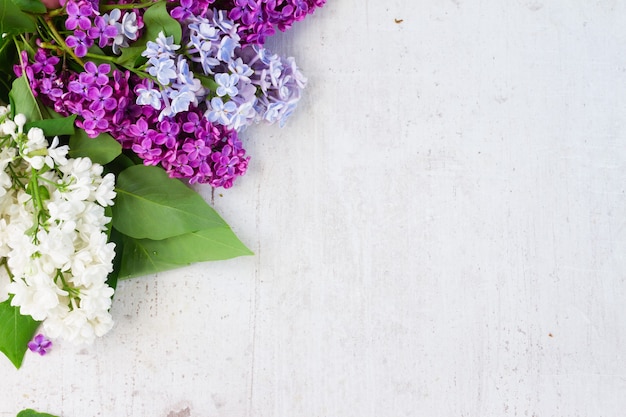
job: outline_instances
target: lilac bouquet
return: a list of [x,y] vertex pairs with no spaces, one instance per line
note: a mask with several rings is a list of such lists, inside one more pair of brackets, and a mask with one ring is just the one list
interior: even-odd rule
[[44,355],[51,345],[49,339],[88,344],[111,329],[113,322],[109,310],[117,279],[136,277],[202,261],[225,259],[252,253],[238,240],[226,223],[188,184],[206,184],[227,189],[247,170],[249,159],[239,134],[250,125],[265,123],[283,125],[298,103],[307,81],[293,59],[273,54],[263,44],[276,30],[284,31],[323,5],[326,0],[60,0],[0,0],[0,283],[0,350],[19,368],[27,348]]

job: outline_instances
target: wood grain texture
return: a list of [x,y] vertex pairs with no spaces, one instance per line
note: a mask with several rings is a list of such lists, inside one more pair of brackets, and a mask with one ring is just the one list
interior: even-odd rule
[[[310,80],[305,99],[285,129],[258,127],[244,133],[252,160],[249,173],[230,190],[214,192],[214,204],[256,256],[201,265],[121,283],[114,304],[115,329],[87,350],[60,346],[44,359],[30,354],[19,372],[0,359],[0,417],[11,417],[26,406],[69,417],[186,417],[396,417],[623,416],[626,408],[626,87],[626,4],[614,1],[557,0],[407,1],[330,0],[326,7],[272,42],[273,50],[295,56]],[[209,201],[211,190],[200,188]]]

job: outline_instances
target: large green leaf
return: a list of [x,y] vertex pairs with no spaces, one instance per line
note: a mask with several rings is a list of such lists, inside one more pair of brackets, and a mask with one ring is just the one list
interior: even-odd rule
[[36,411],[32,409],[25,409],[18,413],[16,417],[58,417],[53,415],[46,413],[41,413]]
[[121,154],[122,149],[121,144],[107,133],[102,133],[98,136],[94,138],[90,138],[83,129],[76,129],[74,134],[70,138],[69,144],[70,148],[69,154],[72,158],[83,157],[89,157],[92,161],[103,165],[109,163]]
[[0,34],[5,33],[17,33],[36,32],[36,22],[33,17],[23,12],[10,0],[0,0]]
[[25,127],[26,129],[30,129],[32,127],[37,127],[42,129],[45,135],[49,137],[65,135],[70,135],[75,134],[74,123],[76,115],[59,118],[47,118],[27,123]]
[[0,102],[7,104],[9,103],[9,92],[12,87],[12,81],[15,77],[13,70],[13,64],[16,62],[17,52],[14,41],[13,36],[7,36],[3,38],[0,36]]
[[125,236],[123,240],[123,255],[118,278],[125,279],[165,271],[198,262],[222,260],[253,254],[237,237],[229,227],[216,227],[214,228],[177,236],[163,240],[135,239]]
[[203,200],[201,196],[177,179],[169,178],[163,169],[152,166],[137,165],[128,168],[121,172],[117,178],[116,189],[117,195],[113,209],[113,226],[123,234],[138,239],[149,239],[160,240],[179,235],[217,227],[223,227],[227,226],[223,219]]
[[30,122],[39,121],[43,119],[41,110],[30,88],[28,81],[24,75],[14,80],[9,96],[11,102],[13,114],[23,114],[26,116],[26,120]]
[[27,347],[28,342],[32,339],[40,323],[36,321],[29,316],[24,316],[19,313],[19,307],[14,307],[10,305],[10,300],[0,303],[0,349],[14,365],[17,369],[21,366]]
[[46,8],[44,4],[39,0],[12,0],[12,3],[16,6],[21,10],[28,13],[42,14],[46,12]]
[[174,42],[179,44],[181,39],[182,33],[181,27],[179,22],[171,17],[166,7],[167,2],[163,0],[157,2],[152,6],[147,9],[143,16],[145,32],[144,39],[154,41],[162,30],[166,36],[173,36]]

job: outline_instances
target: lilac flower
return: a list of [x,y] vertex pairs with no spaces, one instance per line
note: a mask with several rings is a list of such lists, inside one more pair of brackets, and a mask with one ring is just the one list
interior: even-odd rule
[[174,8],[169,14],[175,19],[181,21],[193,15],[194,1],[192,0],[181,0],[180,5]]
[[94,13],[93,7],[89,2],[83,1],[76,2],[72,0],[69,0],[66,4],[66,10],[68,17],[65,22],[66,29],[71,30],[75,30],[77,27],[84,31],[88,30],[91,26],[91,21],[90,19]]
[[176,143],[178,134],[180,131],[180,125],[173,121],[165,120],[158,123],[158,131],[155,137],[154,141],[156,144],[163,145],[170,149],[175,148]]
[[42,356],[46,354],[51,347],[53,343],[42,334],[37,334],[32,341],[29,342],[27,346],[33,352],[37,353]]
[[253,69],[247,64],[243,62],[242,58],[240,57],[230,61],[228,64],[228,68],[233,74],[237,74],[242,81],[250,82],[250,78],[254,73]]
[[136,12],[126,12],[123,16],[122,21],[118,28],[119,31],[127,40],[137,40],[139,29],[144,25],[138,20]]
[[195,133],[202,129],[202,120],[198,114],[194,112],[187,112],[187,121],[182,124],[182,128],[184,132],[189,133]]
[[188,138],[182,146],[182,150],[186,152],[188,157],[189,161],[193,162],[202,160],[206,159],[207,156],[211,154],[211,148],[207,145],[205,141],[201,139],[196,139]]
[[227,62],[232,58],[234,51],[239,45],[238,41],[228,36],[222,38],[221,42],[218,47],[217,53],[216,54],[218,59],[222,61]]
[[69,35],[66,39],[66,45],[73,49],[77,57],[83,57],[87,54],[88,48],[93,45],[93,40],[89,38],[85,32],[79,30],[75,30],[73,35]]
[[156,42],[148,41],[146,45],[146,49],[141,55],[150,59],[155,58],[160,59],[161,57],[170,58],[174,58],[174,51],[178,50],[181,46],[174,43],[173,36],[166,37],[162,31],[160,31],[155,41]]
[[108,45],[110,40],[114,38],[118,35],[118,30],[114,25],[110,25],[104,18],[100,16],[96,16],[94,20],[94,26],[90,27],[87,32],[88,36],[95,41],[97,38],[98,42],[98,46],[102,48]]
[[85,63],[85,69],[86,73],[90,74],[95,78],[95,82],[100,85],[104,85],[108,83],[109,79],[108,75],[111,70],[111,66],[108,64],[101,64],[97,66],[94,62],[89,61]]
[[186,86],[179,90],[170,90],[169,94],[169,98],[171,99],[170,105],[173,114],[176,114],[185,111],[189,110],[190,105],[193,104],[197,105],[197,99],[195,94]]
[[39,87],[40,92],[45,95],[50,97],[57,98],[61,97],[63,93],[63,90],[57,87],[55,87],[52,80],[48,78],[43,78]]
[[155,110],[160,110],[162,106],[161,95],[160,91],[150,87],[142,88],[144,87],[139,87],[136,89],[137,97],[136,103],[140,105],[148,105],[152,106]]
[[237,109],[237,105],[233,101],[229,101],[224,103],[222,99],[218,97],[211,98],[209,109],[206,111],[205,116],[209,121],[218,123],[227,126],[230,122],[231,116]]
[[216,90],[216,94],[221,97],[227,95],[230,97],[236,96],[238,93],[237,85],[239,81],[239,75],[235,74],[220,73],[215,75],[215,80],[218,86]]
[[109,111],[115,109],[117,106],[117,100],[112,97],[113,93],[113,89],[110,85],[105,85],[101,87],[94,86],[89,88],[87,92],[87,98],[93,102],[89,105],[90,110],[95,110],[104,109]]
[[108,120],[104,118],[105,113],[104,109],[90,110],[84,109],[81,115],[84,120],[76,123],[80,125],[78,126],[83,128],[90,137],[94,137],[107,129],[109,125]]
[[153,76],[157,77],[157,81],[164,86],[169,85],[171,80],[177,79],[176,68],[174,60],[166,56],[162,56],[158,58],[156,57],[150,58],[149,62],[148,72]]
[[60,62],[59,58],[55,56],[47,56],[45,52],[40,48],[34,55],[34,62],[31,67],[34,73],[42,72],[46,74],[53,74],[57,72],[55,66]]
[[70,91],[81,96],[86,96],[89,89],[93,84],[95,82],[95,78],[91,75],[84,72],[79,75],[78,80],[73,80],[69,82],[68,87],[69,91]]

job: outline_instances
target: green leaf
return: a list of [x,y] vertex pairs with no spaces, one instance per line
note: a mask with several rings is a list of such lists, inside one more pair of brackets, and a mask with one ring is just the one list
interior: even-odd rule
[[46,13],[47,10],[44,4],[39,0],[12,0],[12,3],[16,6],[21,10],[25,12],[30,13],[41,14]]
[[116,187],[117,196],[113,208],[113,226],[123,234],[139,239],[145,238],[159,240],[204,229],[227,226],[223,219],[207,204],[201,196],[177,179],[169,178],[163,169],[153,166],[136,165],[126,169],[118,175]]
[[33,337],[40,323],[29,316],[24,316],[19,313],[19,307],[14,307],[10,305],[10,299],[0,303],[0,349],[14,365],[18,369],[21,365],[27,348],[27,344]]
[[36,22],[34,18],[23,12],[10,0],[0,0],[0,34],[5,33],[17,33],[17,34],[36,31]]
[[14,80],[9,96],[11,102],[13,115],[22,113],[26,116],[26,120],[30,122],[38,121],[43,119],[41,111],[37,102],[30,88],[30,86],[25,76],[23,76]]
[[14,41],[12,36],[7,36],[3,38],[0,36],[0,101],[6,104],[9,103],[9,92],[12,87],[12,80],[15,79],[15,75],[13,71],[13,64],[17,59],[17,52]]
[[222,260],[253,254],[237,237],[228,226],[218,227],[178,236],[162,240],[134,239],[127,236],[123,236],[123,252],[119,275],[119,279],[124,279],[161,272],[198,262]]
[[31,409],[25,409],[18,413],[16,417],[59,417],[46,413],[41,413]]
[[[143,45],[139,46],[132,46],[125,48],[123,48],[122,53],[116,60],[117,64],[127,67],[134,68],[139,66],[138,60],[141,56],[141,53],[146,49],[145,44],[146,43],[144,40]],[[141,43],[141,39],[137,42]]]
[[117,156],[121,154],[122,148],[120,143],[116,141],[113,137],[106,133],[102,133],[98,136],[94,138],[90,138],[83,129],[76,129],[74,134],[70,138],[69,146],[70,146],[69,154],[71,158],[84,157],[88,157],[94,162],[104,165],[114,160]]
[[146,31],[143,37],[144,39],[154,41],[157,37],[162,30],[166,36],[173,36],[174,41],[176,44],[180,44],[182,33],[181,27],[178,21],[171,17],[166,7],[167,2],[162,0],[157,2],[152,6],[147,9],[143,16],[144,26]]
[[26,130],[32,127],[37,127],[42,129],[45,135],[49,137],[65,135],[71,135],[75,134],[74,123],[76,115],[60,118],[48,118],[36,121],[30,122],[25,125]]

